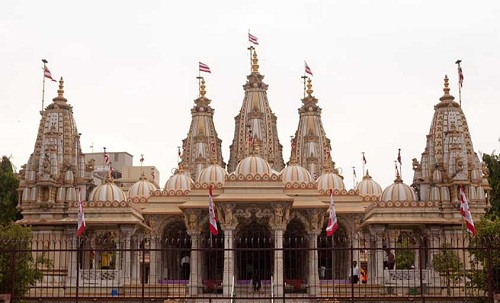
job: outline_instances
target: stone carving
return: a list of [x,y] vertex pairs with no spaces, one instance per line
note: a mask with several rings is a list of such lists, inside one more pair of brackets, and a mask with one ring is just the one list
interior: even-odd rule
[[90,159],[85,166],[85,171],[87,172],[91,172],[95,170],[95,159]]

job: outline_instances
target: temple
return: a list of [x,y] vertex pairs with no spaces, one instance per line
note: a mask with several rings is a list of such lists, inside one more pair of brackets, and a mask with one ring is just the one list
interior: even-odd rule
[[[319,101],[313,94],[313,81],[308,78],[302,105],[298,110],[297,128],[291,142],[291,154],[286,166],[278,136],[278,120],[271,108],[272,102],[267,95],[268,86],[259,70],[257,51],[253,50],[251,70],[243,87],[244,93],[241,109],[234,119],[234,137],[228,146],[230,154],[226,167],[222,154],[223,143],[217,133],[211,100],[207,98],[207,83],[201,79],[197,98],[191,111],[191,124],[183,141],[178,168],[161,188],[152,170],[121,168],[119,176],[108,169],[101,159],[88,159],[82,152],[72,106],[64,96],[64,82],[61,78],[57,97],[43,110],[33,152],[21,171],[19,208],[24,218],[17,223],[31,226],[34,239],[52,239],[54,267],[47,283],[64,291],[76,285],[84,287],[104,281],[113,288],[124,288],[135,283],[158,284],[183,281],[186,295],[197,296],[211,287],[219,285],[223,294],[230,296],[236,286],[247,283],[257,272],[266,287],[276,296],[283,295],[286,285],[298,280],[307,283],[306,295],[317,296],[321,292],[322,280],[339,281],[348,278],[351,261],[358,261],[370,274],[369,283],[383,285],[387,277],[383,261],[385,251],[409,238],[416,239],[412,268],[430,270],[434,251],[425,248],[438,246],[439,239],[463,233],[462,219],[459,209],[459,189],[464,187],[473,217],[481,217],[489,207],[487,171],[474,150],[464,112],[450,93],[448,78],[444,78],[444,92],[435,105],[426,142],[421,142],[423,153],[413,159],[414,179],[403,181],[396,168],[395,182],[384,189],[366,171],[361,182],[349,189],[334,162],[335,154],[322,123]],[[211,235],[208,226],[208,188],[212,186],[218,224],[218,236]],[[326,237],[325,230],[329,216],[330,198],[334,201],[339,227],[332,238]],[[87,227],[82,241],[76,237],[79,197],[83,202]],[[182,269],[180,260],[189,255],[190,266],[187,275]],[[183,135],[169,130],[172,141]],[[354,254],[340,248],[353,247]],[[69,243],[68,249],[60,249],[63,243]]]

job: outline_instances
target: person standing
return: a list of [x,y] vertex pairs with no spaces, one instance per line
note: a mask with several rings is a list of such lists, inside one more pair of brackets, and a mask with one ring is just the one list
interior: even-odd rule
[[359,268],[357,264],[357,261],[353,261],[352,264],[352,275],[351,280],[352,284],[358,284],[359,280],[360,272]]
[[182,279],[185,280],[189,280],[190,270],[190,258],[188,254],[185,254],[181,259],[181,271]]

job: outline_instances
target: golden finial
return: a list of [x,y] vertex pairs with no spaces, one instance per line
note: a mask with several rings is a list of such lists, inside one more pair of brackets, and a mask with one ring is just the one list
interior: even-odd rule
[[306,91],[309,97],[311,96],[313,92],[312,87],[312,83],[311,85],[312,80],[309,78],[308,77],[307,84],[307,89]]
[[205,87],[206,89],[204,77],[203,79],[202,77],[201,81],[200,87],[199,89],[201,98],[202,97],[204,97],[206,93]]
[[454,97],[448,93],[450,93],[449,82],[449,80],[447,75],[445,75],[444,82],[444,86],[443,90],[444,94],[440,99],[440,101],[450,101],[454,100]]
[[61,101],[65,102],[68,100],[64,98],[64,81],[62,76],[59,81],[59,88],[57,92],[58,92],[58,96],[52,100],[55,102],[56,101]]
[[255,50],[253,51],[252,68],[252,72],[258,72],[259,67],[258,62],[257,54]]

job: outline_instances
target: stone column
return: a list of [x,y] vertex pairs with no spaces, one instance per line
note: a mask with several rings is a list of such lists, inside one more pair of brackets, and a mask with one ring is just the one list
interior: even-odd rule
[[283,237],[284,229],[278,225],[273,228],[274,234],[274,249],[275,247],[274,256],[274,275],[273,279],[274,289],[274,295],[279,297],[283,296],[284,285],[283,268],[284,263],[283,252]]
[[201,274],[199,266],[200,264],[200,257],[199,244],[201,231],[197,230],[191,230],[187,232],[191,239],[191,246],[190,267],[190,271],[189,286],[188,284],[189,290],[189,295],[194,296],[198,295],[198,290],[201,283],[200,279]]
[[[370,232],[372,240],[370,247],[373,243],[374,247],[370,250],[370,270],[373,274],[369,276],[373,279],[372,283],[383,284],[384,282],[384,274],[383,261],[385,253],[383,249],[383,233],[385,229],[384,226],[370,226]],[[371,257],[373,257],[373,262]]]
[[150,263],[149,280],[148,278],[149,284],[153,284],[158,282],[157,269],[159,266],[157,259],[157,250],[156,252],[157,247],[157,243],[158,239],[156,237],[152,236],[150,240],[150,253],[149,251],[150,257]]
[[[72,286],[76,286],[77,274],[77,269],[78,247],[78,238],[76,237],[76,233],[74,229],[66,229],[65,232],[65,236],[68,242],[68,247],[69,255],[67,267],[68,273],[68,277],[66,280],[66,287]],[[80,279],[80,285],[82,282]]]
[[224,258],[223,281],[223,296],[231,296],[231,293],[234,275],[234,243],[234,235],[235,225],[227,225],[225,224],[221,226],[224,232]]
[[308,286],[308,294],[312,296],[316,296],[319,292],[320,284],[319,270],[318,263],[317,238],[320,233],[316,230],[308,231],[308,250],[309,248],[308,257],[308,280],[307,278]]
[[135,232],[136,228],[134,227],[121,227],[121,230],[124,236],[124,246],[120,248],[124,249],[123,254],[122,252],[123,261],[121,258],[117,264],[123,264],[124,283],[127,284],[131,282],[131,263],[133,263],[132,259],[131,244],[131,237],[134,232]]

